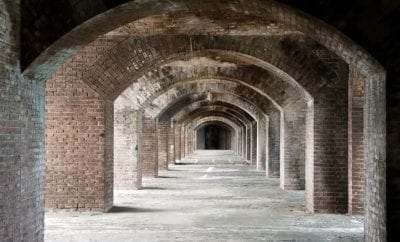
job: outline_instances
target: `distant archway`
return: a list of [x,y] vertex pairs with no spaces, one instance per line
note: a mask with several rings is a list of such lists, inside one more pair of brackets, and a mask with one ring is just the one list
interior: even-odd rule
[[200,128],[196,131],[197,143],[197,149],[214,150],[227,150],[231,149],[230,144],[231,133],[228,129],[223,126],[216,124],[209,124]]

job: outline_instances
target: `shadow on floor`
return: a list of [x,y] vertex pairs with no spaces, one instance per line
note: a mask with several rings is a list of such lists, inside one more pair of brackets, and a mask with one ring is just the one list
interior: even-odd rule
[[158,176],[155,178],[160,178],[164,179],[165,177],[165,179],[170,178],[176,179],[179,177],[167,176]]
[[141,187],[140,190],[169,190],[167,188],[157,187],[148,186],[144,187]]
[[131,207],[123,206],[114,206],[107,212],[110,213],[144,213],[159,212],[163,210],[158,209],[140,208]]
[[190,162],[186,162],[182,163],[176,163],[174,164],[178,166],[183,165],[198,165],[198,163]]

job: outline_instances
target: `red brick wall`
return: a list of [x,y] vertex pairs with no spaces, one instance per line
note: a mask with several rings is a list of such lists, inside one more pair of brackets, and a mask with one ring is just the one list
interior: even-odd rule
[[246,128],[246,157],[247,161],[251,163],[251,133],[252,129],[251,128],[251,124],[249,124]]
[[269,119],[268,136],[268,156],[267,175],[270,177],[280,177],[280,170],[281,148],[281,129],[280,131],[281,125],[281,113],[277,111],[268,114]]
[[183,125],[181,126],[180,137],[180,148],[181,158],[182,160],[185,156],[185,135],[186,137],[185,132],[185,130]]
[[112,206],[113,194],[113,102],[99,95],[82,80],[85,66],[94,61],[101,55],[102,51],[107,50],[116,43],[105,37],[97,40],[82,49],[80,53],[63,65],[46,84],[46,178],[46,205],[47,209],[91,210],[105,211]]
[[347,213],[348,209],[348,116],[347,86],[343,91],[337,92],[325,93],[315,105],[315,112],[314,127],[314,185],[314,193],[313,200],[315,212],[340,213]]
[[175,124],[174,122],[170,122],[170,124],[168,127],[168,164],[174,164],[175,160]]
[[157,147],[158,153],[158,158],[157,156],[158,164],[158,169],[160,170],[164,170],[168,168],[168,135],[169,123],[168,121],[164,121],[158,120],[157,125],[157,141],[158,149]]
[[348,168],[349,176],[349,200],[348,205],[350,214],[362,214],[364,210],[364,190],[365,184],[364,180],[365,176],[364,155],[363,121],[364,91],[364,78],[358,73],[353,70],[350,72],[349,87],[349,164]]
[[[333,30],[311,19],[303,19],[303,17],[294,13],[288,8],[284,8],[271,1],[272,6],[266,5],[262,8],[256,4],[252,7],[248,8],[251,13],[259,13],[259,9],[265,9],[264,15],[268,16],[268,13],[280,22],[282,21],[285,25],[289,25],[296,26],[296,29],[302,31],[313,38],[318,40],[323,44],[333,49],[345,59],[349,62],[354,62],[361,69],[368,69],[364,71],[373,75],[367,77],[370,81],[366,89],[370,96],[366,100],[371,102],[367,109],[370,108],[371,112],[366,114],[378,116],[377,118],[364,121],[368,124],[372,123],[371,127],[367,125],[365,129],[369,131],[367,135],[371,138],[367,142],[373,145],[366,147],[371,159],[366,159],[367,162],[373,161],[367,168],[368,179],[367,186],[367,190],[371,197],[368,197],[367,202],[372,207],[367,207],[366,238],[373,240],[384,238],[385,232],[385,218],[384,214],[385,192],[385,146],[384,142],[385,138],[384,130],[385,124],[384,120],[385,114],[384,108],[385,98],[381,95],[384,89],[383,83],[378,80],[385,80],[384,74],[379,73],[381,67],[370,66],[375,65],[374,61],[369,62],[371,58],[359,48],[352,43],[343,38]],[[23,104],[20,111],[22,118],[27,124],[20,134],[22,142],[20,155],[22,161],[19,165],[24,168],[24,177],[20,185],[30,193],[22,194],[22,198],[31,198],[27,200],[40,200],[41,172],[41,163],[37,161],[43,157],[42,146],[43,140],[37,136],[42,134],[42,125],[40,111],[42,107],[43,96],[40,95],[41,87],[34,82],[28,81],[20,86],[18,82],[15,87],[15,82],[4,84],[6,91],[11,90],[12,95],[17,94],[15,99],[19,99],[20,90],[13,92],[18,88],[22,89],[22,95],[23,100],[20,102],[15,100],[10,102],[4,102],[17,106]],[[331,180],[319,188],[315,188],[320,194],[316,194],[316,198],[321,200],[327,204],[335,206],[343,197],[344,184],[328,178],[333,175],[334,166],[341,172],[344,167],[344,160],[348,160],[342,157],[341,153],[348,148],[341,147],[340,140],[345,140],[341,126],[343,121],[340,118],[342,114],[341,109],[338,113],[339,118],[333,117],[326,118],[322,117],[316,120],[316,127],[320,127],[315,136],[317,140],[328,140],[319,146],[316,146],[316,150],[327,148],[327,153],[316,153],[316,160],[313,172],[317,173],[314,182],[317,184],[326,180]],[[81,20],[73,21],[59,21],[67,28],[60,28],[58,24],[38,24],[34,21],[29,21],[31,16],[43,16],[39,19],[45,19],[52,20],[48,13],[58,12],[56,11],[49,11],[51,7],[42,11],[37,12],[34,5],[30,6],[23,8],[28,16],[28,21],[21,31],[26,38],[23,44],[25,50],[23,56],[32,51],[26,61],[23,57],[23,63],[27,64],[36,57],[53,42],[77,25],[104,10],[100,8],[97,10],[86,11],[84,8],[79,11],[82,16]],[[64,52],[74,52],[69,49],[65,51],[65,43],[68,43],[72,50],[74,46],[81,46],[94,38],[96,31],[89,31],[86,36],[82,30],[87,31],[87,24],[73,32],[81,34],[81,36],[74,36],[72,33],[70,37],[66,36],[59,46],[63,48]],[[132,15],[130,11],[125,11],[129,14],[119,14],[115,16],[121,19],[109,22],[105,18],[111,16],[109,15],[97,19],[106,20],[102,23],[109,23],[100,28],[103,30],[111,29],[121,22],[127,22],[138,16]],[[332,198],[325,200],[321,188],[322,187],[327,189],[326,193],[332,193],[338,200],[334,202]],[[241,9],[240,3],[236,6],[234,3],[227,8],[223,7],[228,5],[221,3],[218,7],[222,10],[237,9]],[[339,155],[336,157],[330,153],[329,147],[333,144],[339,147],[338,151]],[[316,105],[316,114],[320,112],[324,113],[326,107]],[[10,66],[14,71],[18,69],[17,64],[13,61]],[[16,26],[10,26],[9,21],[5,21],[8,30]],[[69,16],[67,14],[62,16],[61,20],[68,20]],[[59,62],[62,62],[62,56],[58,55],[55,59]],[[337,138],[335,141],[329,140],[330,135]],[[10,151],[7,148],[9,144],[5,144],[5,153]],[[12,53],[16,55],[20,51],[13,49]],[[80,6],[93,6],[93,4],[80,4]],[[33,160],[38,163],[33,165],[28,161]],[[32,184],[32,180],[37,180],[37,186]],[[55,64],[50,60],[49,69]],[[5,60],[7,68],[9,68],[9,61]],[[322,128],[326,129],[330,132],[323,133]],[[37,48],[31,48],[30,44],[36,45]],[[52,26],[52,31],[48,31],[48,26]],[[44,41],[29,41],[30,39],[42,40]],[[58,49],[54,49],[53,53],[59,53]],[[374,133],[374,128],[381,132]],[[31,189],[24,188],[34,188],[32,197]],[[188,3],[189,8],[195,6]],[[340,101],[342,97],[334,97]],[[321,163],[323,159],[327,162],[325,164]],[[35,204],[31,202],[31,207],[35,207]],[[28,218],[24,223],[31,222]],[[321,11],[321,16],[327,11]],[[48,4],[43,4],[47,6],[56,6]],[[92,21],[93,25],[99,22]],[[394,146],[398,143],[393,140]],[[5,124],[5,127],[10,126],[10,124]],[[110,133],[107,129],[106,136]],[[14,43],[20,43],[16,39]],[[260,48],[252,48],[258,51]],[[16,59],[16,57],[10,57],[10,59]],[[390,98],[396,97],[396,93]],[[24,135],[31,138],[23,138]],[[9,175],[8,169],[5,175]],[[19,9],[17,5],[14,9]],[[379,45],[383,47],[389,45]],[[10,75],[15,75],[17,71]],[[106,151],[106,156],[110,153]],[[105,143],[110,142],[106,139]],[[13,1],[7,1],[8,4]],[[369,38],[373,40],[378,38]],[[340,176],[343,174],[334,174]],[[11,42],[6,40],[5,43]],[[43,59],[47,60],[48,56]],[[10,8],[2,8],[7,10]],[[156,11],[161,9],[153,9]],[[337,124],[332,123],[338,121]],[[11,152],[13,154],[19,152]],[[292,68],[297,71],[297,68]],[[3,79],[8,81],[8,78]],[[15,114],[13,109],[12,114]],[[16,171],[21,173],[21,170]],[[353,28],[346,28],[351,30]],[[33,37],[30,38],[31,33]],[[396,131],[394,127],[392,130]],[[336,186],[338,190],[334,189]],[[357,60],[358,57],[361,61]],[[324,123],[327,123],[325,127]],[[377,124],[375,128],[374,124]],[[377,163],[376,167],[374,163]],[[374,46],[375,44],[369,45]]]
[[[114,156],[114,126],[113,128],[114,122],[114,103],[110,100],[105,100],[105,113],[104,111],[105,118],[105,139],[104,170],[104,211],[107,211],[112,208],[113,204],[114,181],[114,170],[113,172],[114,164],[113,160]],[[88,189],[88,187],[85,188]]]
[[268,130],[269,122],[267,118],[268,117],[261,117],[257,122],[257,132],[258,132],[256,145],[257,143],[257,169],[260,170],[266,170],[267,166],[267,160],[268,152],[267,148],[268,136]]
[[94,210],[103,211],[108,209],[113,197],[109,197],[112,177],[106,170],[111,168],[112,172],[112,161],[110,155],[110,148],[112,151],[112,141],[106,140],[106,136],[112,135],[112,121],[106,128],[106,119],[112,118],[112,112],[108,111],[106,118],[106,102],[83,82],[77,79],[76,72],[71,68],[64,67],[57,72],[55,76],[46,82],[46,194],[46,209]]
[[181,124],[177,123],[175,123],[174,131],[175,135],[175,148],[174,146],[175,154],[175,158],[174,162],[182,160],[181,159]]
[[192,153],[193,147],[193,133],[192,128],[193,130],[193,124],[189,124],[191,125],[186,126],[186,136],[185,140],[186,148],[186,155],[190,155]]
[[238,133],[237,142],[237,151],[239,156],[242,156],[242,136],[243,128],[242,126]]
[[28,79],[21,76],[20,62],[18,58],[20,54],[19,37],[20,11],[19,0],[0,0],[0,241],[43,241],[44,195],[44,82]]
[[156,120],[152,118],[144,117],[141,113],[139,119],[141,123],[139,135],[139,156],[141,160],[142,168],[142,174],[145,176],[158,176],[157,149],[157,145],[156,124]]
[[244,127],[242,128],[241,137],[241,150],[242,156],[245,160],[246,158],[246,127]]
[[129,104],[122,96],[114,102],[114,147],[115,151],[114,156],[114,185],[116,189],[136,189],[141,187],[141,171],[138,165],[138,156],[137,117],[137,111],[133,110]]
[[255,166],[256,166],[257,160],[257,123],[254,121],[251,125],[251,164]]
[[296,103],[291,103],[284,108],[284,126],[283,130],[284,136],[284,153],[283,162],[280,167],[281,183],[281,188],[287,190],[305,190],[305,145],[306,133],[305,127],[306,123],[305,116],[306,111],[304,102],[298,102]]

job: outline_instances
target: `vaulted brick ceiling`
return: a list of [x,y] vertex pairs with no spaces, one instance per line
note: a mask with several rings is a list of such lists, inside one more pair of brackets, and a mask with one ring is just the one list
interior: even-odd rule
[[[146,117],[175,120],[184,125],[199,122],[208,117],[210,122],[230,122],[238,127],[253,126],[256,119],[270,120],[271,128],[270,132],[279,144],[281,126],[285,131],[285,154],[296,156],[303,161],[314,155],[314,143],[305,141],[316,140],[315,160],[319,168],[334,173],[337,167],[331,167],[331,163],[343,169],[348,166],[345,157],[328,152],[330,142],[335,143],[336,154],[347,153],[348,98],[349,79],[357,75],[355,69],[368,78],[373,78],[369,74],[384,72],[374,59],[345,37],[317,22],[311,21],[302,13],[294,15],[291,9],[269,1],[221,1],[205,0],[118,1],[101,0],[79,1],[22,0],[21,63],[24,76],[33,80],[45,81],[57,71],[48,85],[48,92],[60,92],[56,82],[60,79],[66,88],[69,80],[79,81],[83,91],[95,101],[93,111],[100,114],[116,101],[118,111],[126,109],[143,110]],[[280,0],[322,19],[355,40],[380,61],[389,72],[389,106],[399,103],[398,69],[400,46],[396,38],[399,28],[394,16],[398,15],[400,4],[393,1],[382,1],[371,5],[371,1],[302,1]],[[316,210],[324,206],[317,198],[324,199],[324,191],[338,192],[337,200],[324,200],[328,207],[342,211],[347,210],[347,185],[338,180],[328,179],[323,188],[309,188],[316,197],[308,198],[308,207]],[[301,171],[299,187],[304,188],[304,164],[297,167]],[[61,102],[72,102],[67,98],[53,99],[49,94],[48,103]],[[279,150],[273,150],[275,157],[279,160]],[[57,113],[57,109],[50,109],[50,114]],[[319,165],[320,160],[327,161]]]

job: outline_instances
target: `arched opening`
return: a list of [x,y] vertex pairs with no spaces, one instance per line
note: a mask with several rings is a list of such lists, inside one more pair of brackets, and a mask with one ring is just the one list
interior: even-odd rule
[[231,135],[230,131],[226,128],[220,125],[216,124],[209,124],[197,130],[196,136],[197,140],[197,149],[212,150],[228,150],[232,148],[230,146],[231,142]]
[[[140,186],[142,170],[157,175],[157,160],[169,163],[169,154],[184,156],[190,155],[197,144],[195,128],[200,119],[187,116],[172,126],[173,116],[166,120],[157,118],[159,103],[171,103],[171,98],[182,94],[177,87],[167,95],[146,106],[149,90],[158,95],[168,87],[159,84],[169,83],[178,69],[177,82],[196,81],[206,78],[234,79],[252,88],[232,87],[232,93],[239,92],[253,102],[255,107],[273,118],[259,117],[251,121],[227,110],[219,114],[235,123],[235,141],[228,146],[258,168],[262,168],[262,161],[272,153],[281,160],[280,173],[282,189],[307,189],[307,206],[310,211],[337,213],[365,211],[365,238],[369,240],[382,240],[386,237],[385,206],[385,97],[385,70],[362,49],[332,28],[319,21],[273,1],[255,1],[250,4],[240,1],[226,3],[194,1],[186,2],[174,1],[129,1],[109,11],[104,11],[114,4],[99,4],[101,11],[92,6],[88,17],[83,13],[72,18],[65,30],[74,29],[68,33],[56,33],[28,49],[29,41],[23,41],[26,57],[22,62],[24,70],[20,71],[17,46],[9,45],[8,33],[0,39],[6,43],[7,57],[0,60],[7,67],[3,76],[1,102],[16,109],[2,109],[1,114],[12,121],[4,123],[5,156],[12,156],[12,162],[2,167],[12,189],[5,191],[14,199],[3,207],[9,207],[18,200],[16,215],[28,214],[27,223],[10,215],[12,231],[19,226],[23,228],[10,234],[15,238],[27,235],[26,240],[36,240],[42,233],[43,187],[46,179],[46,198],[51,208],[59,209],[108,211],[113,203],[113,164],[116,157],[124,160],[131,170],[126,176]],[[126,96],[126,105],[115,106],[116,99],[133,82],[138,84],[133,96]],[[184,28],[184,24],[172,23],[178,19],[184,23],[205,20],[205,27]],[[44,176],[44,134],[46,128],[47,176]],[[279,107],[274,112],[260,96],[268,97]],[[117,143],[120,152],[115,152],[113,143],[118,135],[127,143]],[[219,110],[203,110],[201,115],[213,115]],[[3,10],[0,16],[9,25],[19,22],[3,17]],[[360,189],[357,185],[365,176],[366,184]],[[235,27],[244,18],[247,25]],[[213,68],[196,69],[208,65],[211,60]],[[266,139],[271,129],[275,139]],[[115,115],[122,125],[116,128]],[[44,115],[46,95],[47,122]],[[149,32],[149,23],[165,23],[171,24],[152,24]],[[36,23],[33,29],[39,28],[41,24]],[[42,36],[38,30],[33,36]],[[214,98],[207,96],[206,103]],[[22,35],[31,31],[24,29]]]

